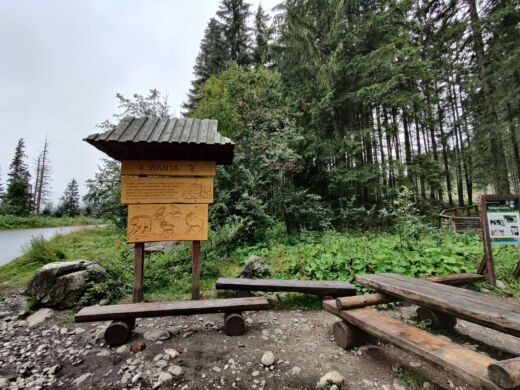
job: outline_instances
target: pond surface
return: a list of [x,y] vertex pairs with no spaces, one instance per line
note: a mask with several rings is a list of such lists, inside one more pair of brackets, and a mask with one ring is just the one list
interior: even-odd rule
[[4,265],[15,258],[21,255],[25,252],[25,246],[28,244],[32,237],[38,236],[42,236],[47,239],[51,238],[57,234],[64,234],[79,230],[96,226],[97,225],[84,225],[80,226],[69,226],[61,227],[39,228],[26,229],[4,230],[0,230],[0,265]]

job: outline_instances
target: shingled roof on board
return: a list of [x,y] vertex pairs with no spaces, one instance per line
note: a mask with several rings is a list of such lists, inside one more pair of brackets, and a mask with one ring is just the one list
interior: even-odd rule
[[219,164],[231,164],[233,158],[234,144],[230,139],[221,135],[217,130],[218,120],[190,118],[161,118],[153,116],[145,117],[136,117],[130,116],[124,118],[119,124],[112,129],[102,133],[93,134],[83,139],[116,160],[192,160],[215,161]]

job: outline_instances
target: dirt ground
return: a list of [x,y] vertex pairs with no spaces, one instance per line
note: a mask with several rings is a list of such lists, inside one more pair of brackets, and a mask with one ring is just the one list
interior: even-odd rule
[[[54,312],[53,316],[30,329],[26,321],[15,319],[26,303],[19,290],[10,290],[0,303],[0,378],[0,388],[18,389],[149,389],[153,388],[172,389],[314,389],[320,377],[331,370],[336,370],[345,376],[351,389],[373,389],[400,390],[409,388],[403,381],[403,370],[397,367],[406,367],[405,374],[416,373],[429,383],[418,385],[422,388],[472,389],[467,385],[447,376],[445,372],[391,345],[375,342],[350,351],[344,351],[335,344],[331,332],[331,327],[336,318],[323,311],[289,310],[245,313],[247,333],[231,338],[222,332],[222,315],[203,315],[146,319],[138,319],[134,336],[124,347],[110,348],[103,344],[102,331],[109,323],[76,324],[70,321],[69,311]],[[445,336],[468,347],[501,359],[510,357],[520,351],[520,339],[497,332],[460,320],[455,329]],[[171,335],[168,339],[157,341],[144,340],[143,334],[152,329],[167,330]],[[407,320],[414,314],[414,306],[404,306],[390,309],[391,316]],[[264,367],[260,361],[267,350],[273,352],[276,361],[272,367]],[[132,353],[128,348],[137,341],[145,341],[146,347],[142,352]]]

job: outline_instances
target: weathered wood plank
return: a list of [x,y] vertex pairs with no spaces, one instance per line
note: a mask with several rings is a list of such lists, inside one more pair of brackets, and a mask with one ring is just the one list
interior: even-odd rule
[[105,321],[109,320],[163,316],[192,315],[196,314],[233,312],[267,310],[269,306],[267,299],[259,297],[249,297],[245,298],[216,299],[206,300],[143,303],[111,305],[105,306],[94,306],[83,308],[75,315],[75,322]]
[[333,296],[354,295],[356,292],[356,288],[348,282],[334,281],[289,280],[263,279],[224,278],[219,278],[216,283],[216,289],[226,290],[249,291],[277,291],[298,292],[309,293],[324,296],[329,295]]
[[168,240],[196,240],[200,241],[207,240],[208,232],[208,204],[146,204],[138,205],[130,204],[128,209],[127,242],[148,242]]
[[[414,278],[396,274],[384,273],[382,274],[377,274],[376,278],[381,278],[393,284],[403,284],[413,289],[420,289],[426,292],[445,297],[447,299],[454,299],[470,305],[478,305],[479,307],[483,304],[489,306],[489,309],[502,311],[507,308],[507,311],[513,311],[520,315],[520,304],[498,297],[471,290],[458,288],[441,283],[439,284],[433,284],[427,280]],[[423,280],[428,282],[424,284]]]
[[188,161],[166,160],[123,160],[121,170],[122,175],[144,175],[167,176],[215,176],[216,172],[216,163],[213,161]]
[[520,337],[520,305],[515,305],[502,299],[455,287],[393,274],[377,274],[375,275],[363,275],[356,278],[359,283],[365,286],[410,302],[460,318]]
[[338,311],[333,300],[323,302],[323,308],[327,311],[352,324],[364,331],[390,343],[403,350],[433,363],[469,384],[485,389],[497,390],[501,389],[491,381],[487,373],[487,367],[491,364],[495,364],[496,360],[460,346],[413,326],[391,318],[372,309],[364,308]]
[[464,284],[480,282],[485,280],[485,276],[479,274],[461,273],[458,274],[453,274],[437,276],[430,276],[423,278],[432,282],[451,285],[460,285]]
[[187,203],[192,204],[201,203],[206,204],[213,203],[213,178],[159,177],[146,177],[124,176],[121,179],[121,204],[148,204],[152,203],[156,204],[161,203],[169,204],[174,203]]

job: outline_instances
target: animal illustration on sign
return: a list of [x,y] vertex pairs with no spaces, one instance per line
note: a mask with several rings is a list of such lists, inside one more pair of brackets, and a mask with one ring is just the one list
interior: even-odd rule
[[130,223],[131,228],[131,232],[134,234],[140,233],[143,234],[147,232],[151,232],[152,226],[152,220],[150,216],[144,215],[140,215],[133,217]]
[[189,190],[185,191],[184,191],[183,195],[184,199],[206,199],[211,198],[211,194],[212,194],[211,188],[198,184],[194,184]]
[[187,233],[197,233],[201,231],[204,222],[202,218],[198,217],[195,213],[191,212],[185,216],[186,232]]
[[182,215],[182,211],[177,207],[172,205],[170,205],[167,211],[166,206],[160,208],[154,213],[154,217],[158,219],[161,219],[169,217],[173,217],[177,216]]

